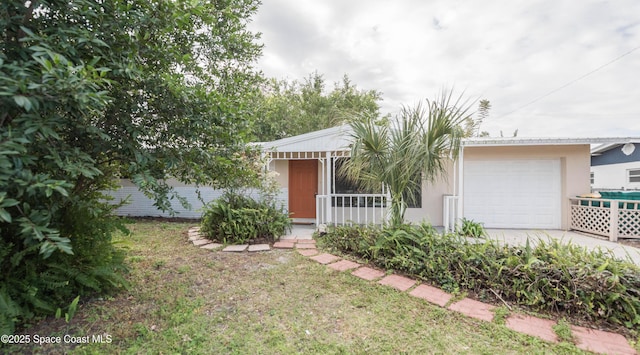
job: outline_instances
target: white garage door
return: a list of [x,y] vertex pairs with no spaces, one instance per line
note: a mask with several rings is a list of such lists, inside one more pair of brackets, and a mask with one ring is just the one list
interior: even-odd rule
[[560,160],[535,160],[465,161],[464,166],[464,217],[482,223],[489,228],[559,229],[561,225],[561,177]]

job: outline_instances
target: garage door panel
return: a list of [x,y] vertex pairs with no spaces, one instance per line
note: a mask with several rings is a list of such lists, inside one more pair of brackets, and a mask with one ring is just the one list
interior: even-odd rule
[[469,219],[484,223],[487,228],[546,228],[551,229],[560,228],[561,202],[561,181],[560,160],[534,160],[466,161],[464,167],[464,216]]

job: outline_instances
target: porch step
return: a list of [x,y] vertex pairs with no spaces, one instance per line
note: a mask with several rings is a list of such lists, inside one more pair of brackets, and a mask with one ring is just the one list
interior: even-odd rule
[[314,218],[293,218],[292,220],[292,224],[295,225],[315,225],[316,221],[316,219]]

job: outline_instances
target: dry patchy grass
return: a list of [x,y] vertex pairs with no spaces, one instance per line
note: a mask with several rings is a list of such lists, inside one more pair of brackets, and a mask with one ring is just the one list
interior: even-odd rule
[[31,353],[55,353],[68,352],[80,354],[108,353],[288,354],[292,353],[343,354],[400,353],[503,354],[542,353],[582,353],[571,344],[549,344],[535,338],[513,332],[501,325],[477,321],[432,305],[403,293],[353,277],[349,272],[339,273],[290,251],[276,250],[264,253],[245,253],[235,254],[209,251],[193,247],[186,239],[187,224],[146,221],[130,225],[132,235],[120,237],[121,244],[128,249],[131,289],[106,299],[95,299],[83,303],[74,319],[68,324],[61,320],[46,319],[24,332],[29,334],[89,336],[97,334],[109,334],[113,342],[102,344],[30,346],[9,350]]

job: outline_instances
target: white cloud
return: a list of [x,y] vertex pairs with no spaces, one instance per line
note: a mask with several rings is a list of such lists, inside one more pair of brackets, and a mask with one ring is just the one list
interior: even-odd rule
[[382,0],[264,0],[250,28],[263,33],[264,55],[258,64],[267,76],[300,80],[317,69],[330,82],[336,82],[346,73],[361,89],[375,89],[383,92],[383,111],[395,113],[401,105],[411,105],[422,99],[435,97],[443,87],[451,87],[471,98],[485,98],[492,102],[491,114],[483,128],[496,135],[501,130],[509,134],[518,127],[521,136],[640,136],[640,85],[636,84],[640,71],[640,49],[572,84],[538,101],[533,101],[640,46],[640,2],[636,0],[600,1],[550,0],[528,1],[462,0],[458,1]]

